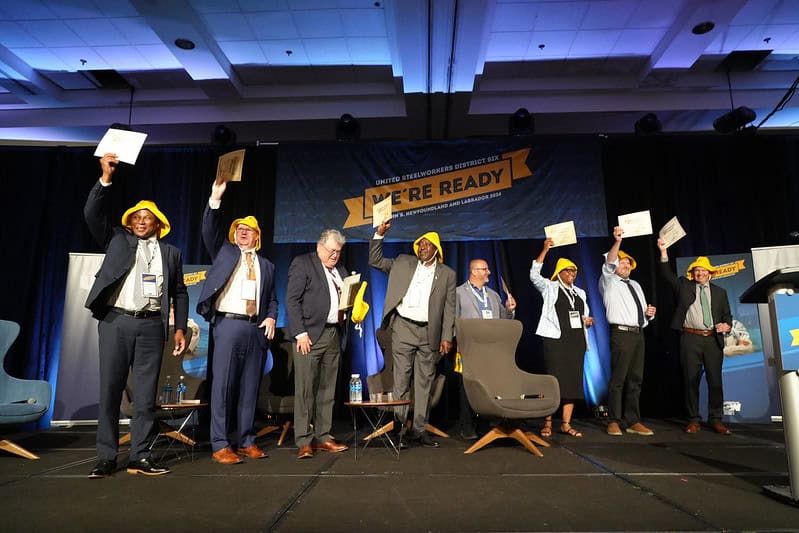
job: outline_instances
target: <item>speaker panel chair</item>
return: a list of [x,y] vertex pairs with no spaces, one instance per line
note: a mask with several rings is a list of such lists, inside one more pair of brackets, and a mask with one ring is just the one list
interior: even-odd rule
[[256,438],[281,430],[277,443],[278,447],[283,444],[291,428],[294,409],[294,380],[293,369],[292,340],[286,328],[278,328],[275,340],[271,344],[273,360],[273,366],[269,373],[263,376],[260,386],[257,404],[258,410],[266,415],[267,425],[256,433]]
[[[18,379],[5,372],[4,361],[9,349],[18,336],[20,329],[20,325],[12,321],[0,320],[0,425],[13,425],[27,423],[36,421],[46,413],[50,405],[52,390],[50,384],[43,380]],[[37,455],[9,440],[0,439],[0,449],[30,459],[40,459]]]
[[558,409],[560,402],[559,386],[556,377],[549,375],[531,374],[522,370],[516,365],[515,354],[522,331],[522,324],[517,320],[456,319],[456,335],[463,362],[463,381],[468,400],[474,411],[482,416],[498,420],[495,426],[463,453],[470,454],[499,438],[514,438],[533,454],[544,456],[534,444],[549,447],[548,443],[534,433],[522,431],[518,421],[549,416]]

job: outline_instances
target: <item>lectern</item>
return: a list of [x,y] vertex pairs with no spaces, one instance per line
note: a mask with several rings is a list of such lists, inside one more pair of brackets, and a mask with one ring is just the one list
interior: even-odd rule
[[743,293],[740,298],[741,303],[768,304],[774,355],[781,375],[779,382],[783,426],[790,485],[786,486],[767,485],[763,487],[765,492],[782,500],[799,506],[799,267],[790,267],[776,270],[760,279]]

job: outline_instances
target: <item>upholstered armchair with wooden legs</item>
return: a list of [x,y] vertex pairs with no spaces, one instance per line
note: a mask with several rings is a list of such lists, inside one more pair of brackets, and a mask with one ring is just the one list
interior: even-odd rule
[[535,444],[549,448],[548,443],[533,433],[523,431],[520,426],[520,420],[547,417],[558,409],[560,401],[559,385],[555,376],[529,373],[518,368],[515,357],[517,347],[522,331],[522,323],[516,320],[498,319],[489,320],[479,319],[456,319],[456,338],[463,362],[463,382],[469,403],[475,412],[481,416],[499,421],[491,429],[463,453],[473,453],[499,438],[514,438],[533,454],[544,456]]
[[[393,391],[393,358],[391,348],[391,334],[389,330],[377,329],[376,336],[383,353],[384,367],[379,373],[367,377],[367,386],[369,393],[387,393]],[[435,377],[431,391],[430,410],[436,407],[440,400],[444,391],[446,378],[442,373]],[[394,424],[392,420],[371,434],[366,436],[363,440],[369,440],[393,430]],[[448,434],[435,426],[428,423],[425,428],[428,432],[444,438],[449,438]],[[409,412],[408,427],[412,424],[412,404]],[[413,382],[411,384],[411,401],[413,401]]]
[[267,419],[267,425],[257,432],[256,437],[260,437],[279,430],[280,434],[277,443],[278,447],[283,444],[291,428],[294,409],[294,384],[292,346],[293,342],[286,328],[278,328],[275,339],[271,343],[273,366],[269,373],[263,376],[260,386],[257,404],[258,411],[264,414]]
[[[13,425],[34,422],[43,416],[49,408],[51,399],[52,389],[48,381],[40,380],[18,379],[6,373],[4,365],[4,361],[9,349],[18,336],[20,329],[20,325],[12,321],[0,320],[0,425]],[[35,454],[9,440],[0,439],[0,449],[30,459],[40,459]]]

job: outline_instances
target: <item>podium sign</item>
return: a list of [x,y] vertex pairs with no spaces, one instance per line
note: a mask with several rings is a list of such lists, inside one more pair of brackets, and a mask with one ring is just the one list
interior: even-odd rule
[[799,294],[790,294],[786,292],[774,294],[774,303],[778,318],[777,328],[778,332],[779,348],[779,352],[781,356],[781,363],[783,371],[794,371],[799,370]]

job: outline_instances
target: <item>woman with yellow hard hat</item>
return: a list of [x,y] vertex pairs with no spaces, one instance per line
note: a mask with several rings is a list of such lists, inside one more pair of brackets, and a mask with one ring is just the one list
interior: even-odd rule
[[[574,284],[577,273],[577,266],[571,260],[564,258],[558,259],[554,272],[549,280],[540,275],[544,260],[553,243],[552,238],[547,238],[538,257],[533,261],[530,272],[531,282],[542,295],[543,301],[541,316],[535,333],[542,337],[546,372],[554,376],[558,379],[562,401],[562,422],[560,426],[560,433],[581,438],[582,434],[570,425],[575,401],[584,399],[583,384],[583,372],[584,356],[587,349],[587,337],[586,328],[593,325],[593,318],[589,316],[590,312],[585,291]],[[542,437],[550,437],[552,433],[552,417],[548,416],[541,432]]]

